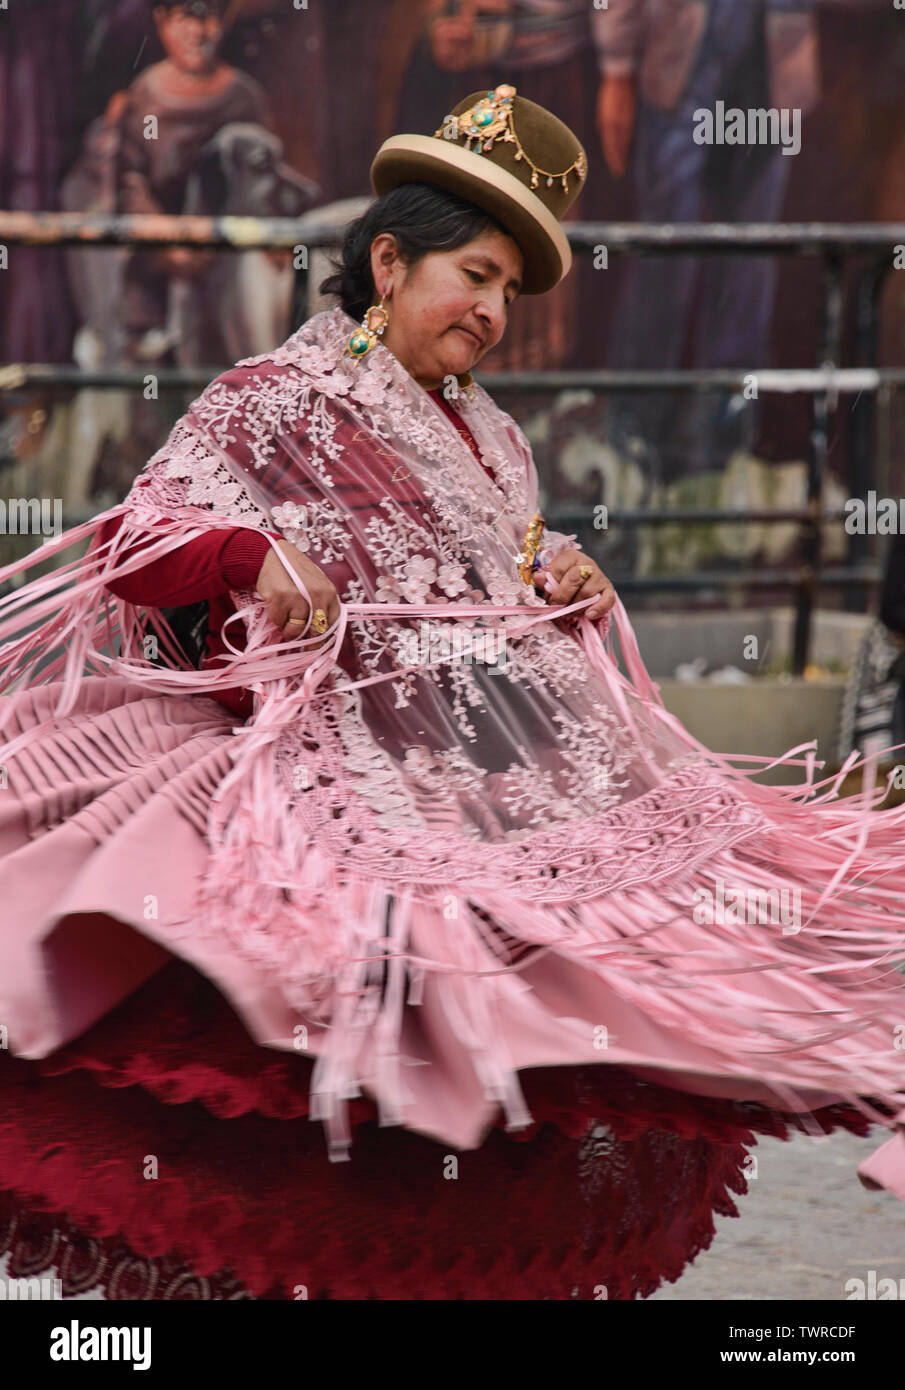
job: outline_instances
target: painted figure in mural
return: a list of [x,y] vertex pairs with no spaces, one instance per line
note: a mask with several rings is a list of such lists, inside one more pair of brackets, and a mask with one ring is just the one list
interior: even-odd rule
[[[225,29],[225,0],[166,0],[153,8],[154,23],[167,57],[144,70],[128,89],[114,92],[105,110],[87,129],[80,156],[63,187],[63,206],[74,211],[259,216],[297,216],[317,199],[318,185],[287,166],[262,85],[218,56]],[[187,247],[160,251],[69,252],[72,287],[82,317],[75,356],[87,366],[128,361],[175,361],[181,364],[213,363],[264,350],[285,335],[291,308],[294,270],[286,251],[213,254]]]
[[[554,104],[590,150],[594,149],[594,103],[600,77],[586,0],[428,0],[419,10],[419,27],[400,86],[394,123],[410,130],[427,129],[438,102],[451,104],[463,85],[476,89],[510,81],[540,104]],[[578,274],[552,292],[543,305],[521,301],[513,307],[511,339],[487,356],[487,370],[528,370],[587,364],[587,317],[581,306],[589,301],[583,258],[579,259]],[[580,207],[569,215],[589,220],[604,214],[583,196]],[[409,21],[414,7],[402,4],[402,12]]]
[[[174,278],[170,286],[168,325],[177,361],[186,365],[234,360],[263,351],[284,338],[292,308],[294,273],[291,251],[280,249],[218,252],[203,268],[201,274]],[[200,151],[187,182],[183,211],[188,214],[223,216],[297,217],[318,201],[319,186],[283,163],[283,144],[275,134],[254,123],[234,121],[223,126]]]
[[[122,118],[116,182],[120,212],[182,214],[191,173],[204,146],[229,122],[245,122],[271,128],[272,118],[264,91],[253,78],[220,60],[225,0],[164,0],[153,8],[154,21],[167,58],[145,69],[129,88]],[[211,252],[179,247],[160,251],[138,252],[130,258],[125,275],[123,310],[128,337],[135,347],[146,334],[164,331],[163,352],[172,344],[166,329],[170,281],[200,276],[211,263]]]
[[[65,252],[71,292],[77,308],[78,326],[74,336],[72,355],[85,370],[116,366],[123,361],[125,352],[124,331],[121,313],[122,279],[129,252],[125,246],[101,248],[70,247]],[[98,215],[113,214],[117,211],[116,166],[121,137],[121,121],[127,97],[125,90],[111,95],[102,114],[92,121],[85,132],[79,156],[63,180],[60,191],[61,207],[67,211]]]
[[[71,121],[78,79],[78,0],[37,0],[36,4],[4,7],[0,14],[0,208],[29,213],[58,211],[59,182],[71,156]],[[7,267],[0,275],[0,362],[5,363],[69,363],[76,311],[69,290],[64,252],[58,247],[10,244],[6,247]],[[31,470],[39,468],[58,410],[52,392],[36,385],[10,394],[0,392],[0,474],[16,469],[17,485],[32,493]],[[9,559],[15,539],[0,535],[0,554]]]
[[[221,60],[220,52],[229,19],[224,0],[166,0],[149,10],[166,57],[144,69],[129,87],[115,91],[85,134],[80,154],[63,183],[62,206],[73,211],[104,213],[297,216],[316,199],[317,185],[286,165],[264,88],[247,74]],[[286,335],[292,309],[294,274],[290,251],[211,252],[179,247],[160,251],[114,247],[102,251],[74,248],[67,252],[72,290],[80,319],[72,354],[85,369],[134,363],[192,365],[229,361],[265,350]],[[128,404],[114,393],[79,393],[83,469],[86,487],[119,487],[131,476],[170,411],[181,409],[178,399],[132,397]]]
[[[779,220],[793,161],[778,143],[725,144],[696,142],[696,112],[701,110],[774,108],[807,116],[818,101],[817,40],[813,0],[609,0],[608,7],[591,12],[605,71],[599,109],[607,164],[617,177],[631,169],[637,198],[636,217],[641,222],[767,222]],[[613,320],[608,362],[613,368],[678,368],[698,294],[701,309],[688,365],[754,369],[768,365],[777,266],[774,257],[736,256],[713,258],[674,257],[634,259],[628,265]],[[649,465],[665,480],[714,467],[714,451],[732,435],[730,406],[724,406],[722,422],[715,414],[708,394],[680,420],[686,404],[675,393],[614,399],[610,433],[618,448],[637,435],[653,450]]]
[[[0,208],[32,213],[58,210],[59,180],[72,156],[71,119],[77,91],[79,14],[77,0],[40,0],[33,5],[3,7],[0,49]],[[68,292],[63,254],[58,248],[21,246],[14,248],[15,273],[0,275],[0,361],[69,362],[74,310]]]

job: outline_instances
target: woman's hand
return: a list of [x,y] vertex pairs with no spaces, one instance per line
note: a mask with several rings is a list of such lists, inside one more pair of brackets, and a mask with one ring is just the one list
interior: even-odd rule
[[[580,612],[573,613],[561,620],[556,620],[559,627],[568,628],[575,626],[579,618],[587,618],[591,621],[600,621],[615,604],[616,594],[613,586],[593,560],[576,550],[568,549],[556,554],[539,574],[541,581],[545,573],[555,581],[555,586],[547,595],[548,603],[566,605],[598,595],[598,600]],[[581,569],[584,565],[592,571],[587,580],[581,577]]]
[[[271,546],[255,583],[257,592],[267,603],[268,615],[275,626],[281,629],[283,640],[290,640],[301,636],[310,608]],[[314,609],[322,608],[331,627],[338,617],[340,605],[336,589],[327,576],[304,554],[287,540],[276,541],[277,548],[300,577],[310,595]],[[310,628],[305,640],[316,634]],[[311,645],[313,650],[324,644]],[[289,619],[302,619],[291,623]]]

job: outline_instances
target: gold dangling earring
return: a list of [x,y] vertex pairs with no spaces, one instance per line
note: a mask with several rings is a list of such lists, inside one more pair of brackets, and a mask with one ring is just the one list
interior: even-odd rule
[[388,312],[384,306],[385,295],[381,295],[379,304],[370,306],[363,317],[361,329],[357,330],[350,338],[343,352],[343,356],[347,355],[355,359],[361,359],[373,348],[383,333],[389,321]]
[[457,376],[457,383],[460,390],[463,391],[469,401],[473,401],[475,394],[475,383],[471,372],[469,371],[461,375]]

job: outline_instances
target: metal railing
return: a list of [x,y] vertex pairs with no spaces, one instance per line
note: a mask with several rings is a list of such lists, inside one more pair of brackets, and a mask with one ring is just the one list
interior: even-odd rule
[[[877,306],[886,274],[893,268],[896,247],[905,246],[905,224],[633,224],[575,222],[562,224],[572,247],[581,255],[605,247],[609,255],[780,254],[819,258],[824,266],[817,369],[645,371],[545,371],[499,372],[482,378],[495,392],[618,391],[696,391],[739,388],[754,374],[760,392],[803,392],[812,396],[805,506],[789,509],[610,510],[608,525],[653,526],[684,521],[726,524],[797,522],[802,530],[800,563],[785,569],[736,569],[728,572],[612,577],[622,589],[669,591],[731,586],[795,586],[796,604],[792,666],[801,675],[807,662],[813,613],[822,585],[850,591],[876,586],[882,577],[878,567],[867,562],[867,536],[849,535],[847,565],[826,568],[821,555],[821,525],[842,516],[823,507],[831,419],[841,393],[856,392],[867,397],[868,407],[849,420],[849,495],[864,497],[873,484],[877,394],[891,394],[905,385],[905,369],[876,370]],[[0,212],[0,244],[65,247],[143,246],[152,247],[194,246],[220,250],[336,248],[337,226],[315,212],[297,220],[281,218],[139,216]],[[148,372],[133,367],[88,372],[61,364],[11,364],[0,368],[0,391],[13,395],[25,390],[128,389],[143,385]],[[845,265],[849,258],[866,255],[869,259],[856,284],[854,365],[840,369]],[[192,368],[153,368],[159,390],[174,391],[201,388],[232,363]],[[307,267],[298,267],[292,317],[298,323],[306,315]],[[579,518],[563,509],[554,524],[566,529]]]

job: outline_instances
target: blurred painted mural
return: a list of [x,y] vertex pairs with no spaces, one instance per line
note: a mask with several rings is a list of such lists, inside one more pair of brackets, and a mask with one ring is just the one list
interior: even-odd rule
[[[592,221],[905,221],[905,13],[891,0],[514,0],[113,0],[9,0],[0,22],[0,208],[32,211],[147,212],[298,216],[320,209],[341,223],[369,197],[368,167],[379,142],[397,130],[433,131],[462,96],[506,82],[554,111],[578,133],[589,155],[589,179],[569,216]],[[291,253],[40,249],[12,246],[0,283],[0,361],[78,364],[83,367],[202,365],[216,369],[280,343],[294,327]],[[816,362],[821,285],[819,263],[796,257],[611,257],[605,270],[580,253],[573,273],[552,294],[516,301],[504,341],[481,363],[481,371],[596,367],[808,367]],[[799,505],[810,416],[807,397],[650,394],[499,396],[532,438],[549,508],[587,514],[590,540],[594,505]],[[195,392],[151,398],[137,390],[8,394],[0,407],[0,467],[7,495],[56,494],[73,514],[118,500]],[[682,527],[613,533],[606,542],[609,564],[639,573],[793,558],[796,528]],[[776,145],[703,145],[693,141],[694,111],[721,102],[741,109],[771,105],[801,112],[800,147],[792,157]],[[905,342],[904,282],[893,272],[882,290],[877,351],[880,364],[901,364]],[[831,452],[829,502],[849,493],[847,445],[858,401],[842,398]],[[892,444],[876,459],[878,490],[902,491],[901,462]],[[856,260],[847,269],[844,365],[852,342]],[[894,443],[901,410],[894,399],[886,411],[886,436]],[[844,557],[839,527],[827,531],[827,559]]]

